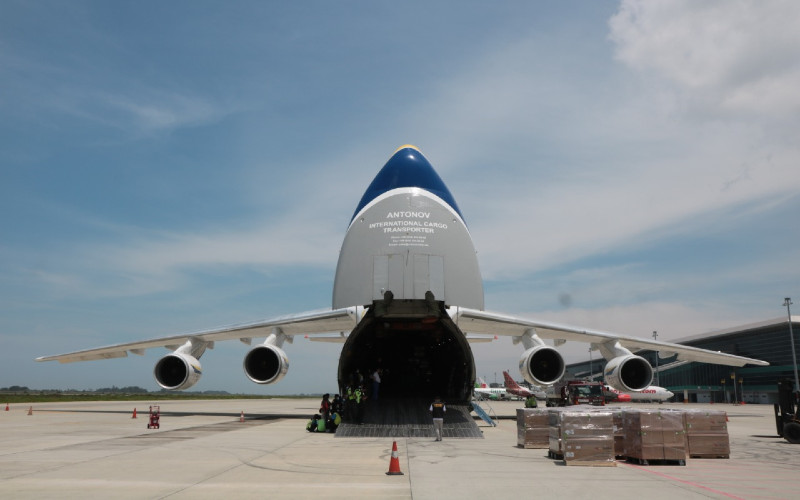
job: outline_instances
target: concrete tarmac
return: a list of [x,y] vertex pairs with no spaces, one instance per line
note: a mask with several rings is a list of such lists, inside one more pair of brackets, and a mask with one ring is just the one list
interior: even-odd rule
[[[147,430],[147,404],[138,402],[54,403],[13,405],[7,413],[0,405],[0,498],[258,498],[297,499],[301,498],[496,499],[541,497],[583,499],[697,499],[701,498],[800,499],[800,445],[792,445],[776,436],[772,405],[702,405],[664,404],[657,407],[695,407],[723,409],[729,413],[730,459],[688,459],[686,465],[641,466],[618,461],[616,467],[566,466],[547,457],[547,450],[517,448],[515,414],[521,402],[492,402],[492,409],[502,418],[496,428],[479,422],[485,439],[448,439],[437,443],[431,438],[404,438],[397,440],[401,475],[388,476],[393,440],[382,438],[336,438],[331,434],[307,433],[306,420],[319,407],[316,399],[161,401],[160,429]],[[139,417],[131,418],[135,406]],[[246,421],[239,422],[242,410]]]

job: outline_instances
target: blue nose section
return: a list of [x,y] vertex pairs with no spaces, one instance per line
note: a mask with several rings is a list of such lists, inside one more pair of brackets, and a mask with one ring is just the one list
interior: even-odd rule
[[375,177],[362,197],[352,217],[351,222],[360,211],[373,200],[383,194],[393,189],[407,187],[415,187],[431,192],[446,202],[463,220],[463,216],[455,200],[447,187],[428,161],[415,146],[403,146],[397,150]]

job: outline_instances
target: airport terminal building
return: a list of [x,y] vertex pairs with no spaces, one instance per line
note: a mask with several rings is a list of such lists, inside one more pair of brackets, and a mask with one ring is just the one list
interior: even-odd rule
[[[664,387],[675,393],[677,401],[688,397],[688,402],[738,402],[771,404],[777,402],[777,381],[784,379],[794,380],[794,367],[788,318],[784,317],[707,333],[674,341],[675,343],[769,361],[770,366],[762,367],[751,366],[735,367],[702,363],[677,361],[676,356],[666,357],[663,352],[657,361],[658,367],[657,372],[655,351],[644,350],[635,353],[648,359],[656,372],[652,383]],[[602,357],[568,365],[566,377],[601,379],[605,362]],[[791,317],[795,349],[800,349],[797,336],[800,329],[800,315]]]

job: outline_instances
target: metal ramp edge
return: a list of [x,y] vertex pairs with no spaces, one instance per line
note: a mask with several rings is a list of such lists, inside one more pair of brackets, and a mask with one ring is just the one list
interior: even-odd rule
[[[376,437],[399,438],[407,437],[414,438],[434,438],[434,433],[432,421],[429,416],[423,424],[417,418],[410,422],[378,423],[372,423],[368,421],[362,424],[348,423],[342,423],[335,432],[335,437],[352,438],[365,438]],[[467,405],[447,405],[443,428],[443,438],[454,438],[483,439],[483,434],[473,418]]]
[[[490,416],[480,405],[477,401],[472,401],[472,407],[473,411],[485,422],[493,427],[495,427],[497,424]],[[491,405],[490,407],[491,411]]]

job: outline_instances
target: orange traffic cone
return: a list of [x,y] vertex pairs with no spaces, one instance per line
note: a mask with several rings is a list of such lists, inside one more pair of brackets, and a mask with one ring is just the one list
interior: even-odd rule
[[133,413],[131,418],[133,419],[137,419],[137,412],[136,408],[134,408]]
[[33,415],[32,408],[32,406],[30,406],[27,415]]
[[5,411],[9,411],[9,406],[7,402],[5,409]]
[[396,441],[393,441],[389,470],[385,475],[404,475],[404,473],[400,471],[400,467],[399,462],[397,446]]
[[245,420],[244,412],[242,410],[240,417],[240,422],[244,422]]

